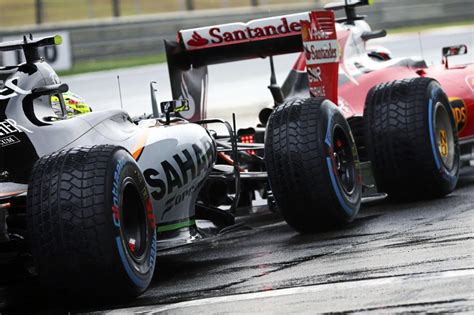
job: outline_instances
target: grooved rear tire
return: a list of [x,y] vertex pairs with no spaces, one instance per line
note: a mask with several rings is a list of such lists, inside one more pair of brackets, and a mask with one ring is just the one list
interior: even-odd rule
[[[459,152],[458,137],[451,107],[447,97],[436,80],[428,78],[414,78],[379,84],[369,91],[366,101],[364,115],[366,122],[366,142],[369,158],[372,163],[376,182],[379,190],[388,193],[392,199],[401,200],[408,200],[439,197],[446,195],[453,191],[457,183],[459,171]],[[444,134],[445,144],[442,144],[442,134]]]
[[313,232],[351,221],[356,215],[360,207],[361,194],[360,171],[357,150],[348,123],[334,104],[327,100],[315,98],[295,99],[277,107],[270,117],[267,127],[265,145],[265,158],[271,188],[280,212],[289,225],[299,232],[306,233]]
[[99,145],[99,146],[74,148],[61,151],[43,157],[36,162],[31,175],[27,197],[27,222],[32,252],[37,262],[42,285],[54,293],[104,298],[133,297],[145,291],[151,281],[154,269],[156,254],[156,242],[155,225],[150,201],[144,179],[136,163],[126,150],[117,146]]

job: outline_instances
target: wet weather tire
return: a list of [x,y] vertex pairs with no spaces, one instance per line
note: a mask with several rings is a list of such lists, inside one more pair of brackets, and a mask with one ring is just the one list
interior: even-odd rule
[[35,163],[30,180],[27,197],[27,222],[32,252],[36,260],[42,285],[56,293],[77,296],[92,296],[104,298],[134,297],[145,291],[151,281],[154,269],[156,254],[156,244],[155,225],[150,200],[143,176],[135,161],[125,149],[116,146],[100,145],[98,146],[74,148],[61,151],[43,157]]
[[451,107],[447,97],[436,80],[428,78],[414,78],[380,84],[370,90],[367,97],[364,113],[364,117],[366,121],[366,142],[369,158],[372,163],[376,182],[379,190],[388,193],[391,198],[397,200],[409,200],[439,197],[446,195],[453,191],[458,180],[459,172],[459,148],[456,127]]
[[311,98],[309,99],[295,99],[277,107],[270,117],[267,127],[265,145],[265,156],[270,185],[278,207],[282,215],[289,225],[301,233],[310,233],[329,228],[352,221],[359,211],[361,198],[360,167],[356,147],[348,123],[334,104],[327,100]]

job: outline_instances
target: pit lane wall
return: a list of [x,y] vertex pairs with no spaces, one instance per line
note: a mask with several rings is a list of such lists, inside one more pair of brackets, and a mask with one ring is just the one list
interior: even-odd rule
[[[137,17],[126,17],[70,23],[52,24],[37,26],[30,26],[0,29],[0,38],[19,37],[23,34],[33,33],[68,34],[66,43],[67,49],[60,53],[49,53],[57,58],[70,60],[67,67],[71,67],[74,63],[87,60],[110,60],[116,58],[147,56],[164,52],[163,39],[175,39],[177,30],[216,24],[221,24],[238,21],[246,21],[262,17],[273,16],[319,9],[326,3],[331,1],[316,0],[310,1],[306,4],[291,4],[242,8],[178,12],[155,15],[149,15]],[[358,8],[358,13],[366,16],[373,29],[413,26],[428,24],[472,20],[474,7],[473,0],[377,0],[374,5]],[[0,65],[4,65],[5,57],[0,56]],[[339,17],[344,12],[337,12]]]

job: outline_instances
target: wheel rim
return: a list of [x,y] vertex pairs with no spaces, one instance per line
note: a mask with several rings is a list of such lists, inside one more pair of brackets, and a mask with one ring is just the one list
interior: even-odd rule
[[122,217],[122,235],[125,247],[126,247],[127,251],[134,261],[139,262],[144,258],[147,247],[147,235],[146,212],[143,210],[145,205],[143,204],[141,196],[134,183],[131,178],[126,178],[124,181],[122,195],[122,205],[121,209]]
[[437,146],[439,155],[444,165],[448,169],[452,169],[454,162],[455,149],[454,142],[454,136],[449,115],[445,107],[442,103],[438,102],[435,106],[434,117],[434,129],[436,141]]
[[339,184],[347,195],[353,194],[356,184],[355,173],[356,175],[354,158],[351,145],[349,139],[347,135],[341,127],[337,126],[335,127],[333,141],[332,145],[334,149],[333,155],[334,169],[337,179]]

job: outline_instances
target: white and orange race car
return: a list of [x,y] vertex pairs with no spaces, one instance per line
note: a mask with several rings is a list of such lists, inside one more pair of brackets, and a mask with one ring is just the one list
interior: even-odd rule
[[[0,68],[0,244],[24,244],[17,247],[32,253],[42,284],[53,292],[72,296],[93,293],[108,297],[135,296],[145,291],[152,278],[158,249],[185,244],[228,231],[234,227],[234,215],[239,204],[251,204],[250,194],[257,190],[273,201],[290,226],[303,234],[351,222],[357,214],[362,201],[389,196],[396,198],[440,197],[450,193],[456,186],[461,159],[459,137],[463,152],[472,147],[472,123],[455,120],[456,107],[468,115],[472,108],[472,65],[453,68],[448,66],[447,57],[464,52],[466,46],[452,47],[445,51],[444,69],[432,69],[410,59],[375,60],[363,50],[366,40],[384,33],[371,31],[367,24],[355,14],[355,7],[367,1],[353,1],[331,9],[344,8],[348,14],[344,21],[336,22],[332,11],[317,11],[180,31],[177,41],[165,42],[174,101],[157,104],[152,85],[152,115],[132,120],[125,111],[117,110],[99,111],[71,117],[67,115],[62,95],[68,88],[38,53],[38,47],[59,44],[60,37],[31,38],[0,44],[0,51],[23,49],[27,62]],[[207,93],[207,65],[295,52],[303,52],[282,88],[275,83],[273,69],[270,90],[274,98],[274,107],[259,116],[264,127],[237,131],[226,121],[205,118]],[[442,75],[435,77],[436,71],[461,79],[449,100],[444,90],[451,92]],[[59,98],[63,111],[59,114],[52,109],[51,95]],[[207,127],[218,122],[228,132],[221,136]],[[358,86],[348,93],[351,84]]]

